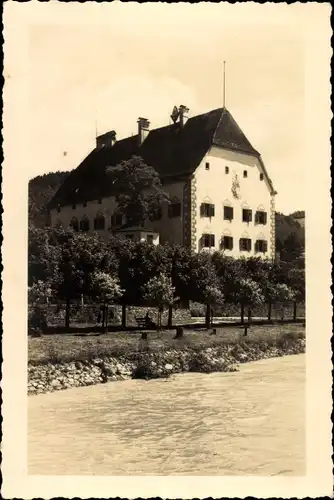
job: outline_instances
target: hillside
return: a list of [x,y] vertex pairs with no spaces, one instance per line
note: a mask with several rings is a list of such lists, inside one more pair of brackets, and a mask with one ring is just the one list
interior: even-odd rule
[[[295,217],[295,213],[300,213],[303,211],[298,211],[293,214],[287,215],[280,213],[276,213],[276,249],[280,254],[282,259],[290,261],[298,258],[303,255],[305,248],[305,231],[304,226],[297,221]],[[303,212],[304,216],[305,218],[305,212]]]
[[28,197],[29,209],[28,213],[29,220],[29,224],[38,227],[44,227],[48,222],[48,213],[46,207],[48,203],[69,174],[69,172],[62,172],[58,171],[35,177],[29,181],[28,192]]

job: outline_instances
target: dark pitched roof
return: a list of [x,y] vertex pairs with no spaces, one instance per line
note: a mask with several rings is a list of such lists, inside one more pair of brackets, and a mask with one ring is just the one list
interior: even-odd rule
[[114,146],[95,149],[90,153],[76,169],[72,171],[49,204],[49,208],[102,198],[111,194],[110,183],[107,182],[106,167],[118,165],[121,161],[129,159],[134,155],[140,156],[149,165],[155,168],[163,180],[169,177],[192,174],[212,145],[242,152],[260,158],[259,153],[254,149],[229,112],[224,108],[219,108],[207,113],[190,118],[183,127],[178,123],[155,129],[150,132],[140,147],[138,143],[138,136],[129,137],[116,142]]

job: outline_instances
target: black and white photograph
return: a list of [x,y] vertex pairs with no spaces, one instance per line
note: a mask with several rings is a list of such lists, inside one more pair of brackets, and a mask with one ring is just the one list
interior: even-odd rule
[[[114,481],[121,475],[125,486],[135,478],[168,481],[187,479],[189,498],[211,496],[210,481],[222,481],[219,496],[224,496],[224,478],[231,480],[231,496],[283,496],[332,494],[331,440],[320,437],[321,431],[330,433],[330,381],[320,383],[320,376],[330,375],[331,300],[330,295],[330,140],[330,83],[330,4],[219,4],[56,3],[32,3],[5,9],[4,62],[4,120],[3,219],[4,293],[4,367],[12,349],[9,379],[23,388],[9,395],[10,405],[23,408],[16,417],[26,424],[16,437],[24,441],[24,473],[30,478],[68,483],[74,476],[70,496],[85,497],[74,477],[84,486],[89,478]],[[152,488],[146,495],[174,498],[172,491]],[[318,446],[328,446],[320,455],[314,432],[307,430],[317,415]],[[122,497],[145,497],[142,488],[125,491]],[[251,481],[244,493],[237,489],[239,480]],[[9,491],[24,499],[23,494],[14,483]],[[314,489],[302,489],[310,473]],[[312,74],[320,88],[317,95],[312,90]],[[54,490],[52,496],[66,496],[65,489]],[[22,361],[15,351],[22,349]]]

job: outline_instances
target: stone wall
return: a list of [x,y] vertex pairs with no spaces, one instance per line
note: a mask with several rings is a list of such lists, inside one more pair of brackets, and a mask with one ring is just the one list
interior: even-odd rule
[[200,350],[182,348],[156,352],[140,352],[128,358],[126,356],[118,358],[112,357],[106,357],[83,361],[76,361],[61,363],[32,365],[28,365],[28,394],[32,395],[75,387],[92,385],[102,383],[133,378],[143,378],[147,379],[167,377],[174,373],[189,372],[201,372],[208,373],[218,371],[222,372],[237,371],[237,364],[278,356],[303,353],[305,349],[305,338],[296,338],[286,340],[276,345],[270,345],[263,341],[256,343],[243,342],[236,344],[227,344]]

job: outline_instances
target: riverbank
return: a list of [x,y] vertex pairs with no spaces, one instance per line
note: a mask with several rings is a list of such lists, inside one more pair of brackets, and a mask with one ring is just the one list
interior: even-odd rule
[[[72,350],[66,348],[49,344],[44,354],[30,358],[28,366],[28,394],[30,395],[121,380],[167,378],[173,374],[185,372],[200,372],[204,373],[237,371],[239,363],[243,363],[305,352],[305,332],[301,328],[278,334],[273,330],[262,335],[253,333],[248,337],[236,336],[212,335],[208,333],[188,335],[181,339],[174,339],[166,335],[151,341],[149,345],[138,348],[133,337],[127,338],[125,343],[112,337],[101,343],[96,339],[86,343],[86,339],[81,340],[81,345],[68,339],[67,346],[72,345]],[[37,343],[44,339],[31,339]],[[78,346],[74,350],[73,345]]]

